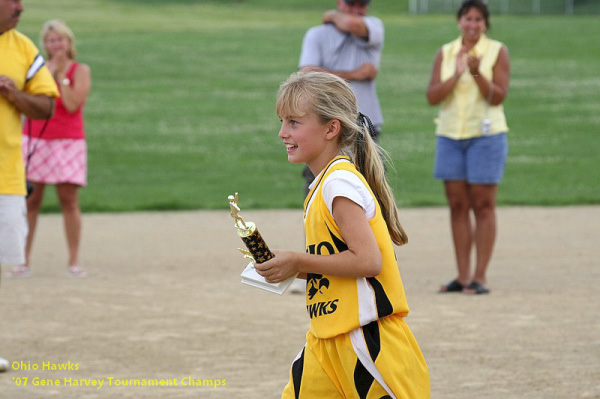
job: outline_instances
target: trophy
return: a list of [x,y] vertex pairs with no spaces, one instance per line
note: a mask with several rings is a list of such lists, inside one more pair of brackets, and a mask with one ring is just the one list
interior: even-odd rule
[[231,212],[231,216],[235,221],[235,225],[238,236],[242,239],[247,249],[238,248],[245,258],[251,260],[241,274],[242,283],[282,295],[294,280],[295,275],[286,280],[278,283],[268,283],[261,275],[257,273],[254,267],[255,263],[262,263],[274,257],[272,253],[253,222],[246,221],[239,215],[240,209],[238,205],[238,192],[233,195],[229,195],[228,198]]

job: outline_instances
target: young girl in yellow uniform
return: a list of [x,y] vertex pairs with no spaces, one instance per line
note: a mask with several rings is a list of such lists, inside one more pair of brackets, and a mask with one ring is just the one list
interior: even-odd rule
[[358,113],[356,99],[350,87],[341,79],[332,74],[317,72],[292,74],[280,87],[277,103],[277,112],[282,122],[279,136],[285,145],[290,163],[306,163],[316,177],[304,203],[304,219],[306,238],[306,253],[274,250],[275,258],[256,266],[257,271],[269,282],[280,282],[298,273],[307,279],[306,304],[311,321],[306,344],[292,364],[289,383],[284,390],[282,398],[368,398],[422,399],[431,397],[427,366],[416,341],[404,320],[409,311],[392,244],[402,245],[408,241],[400,223],[393,195],[387,182],[378,147],[371,137],[372,128],[368,117]]

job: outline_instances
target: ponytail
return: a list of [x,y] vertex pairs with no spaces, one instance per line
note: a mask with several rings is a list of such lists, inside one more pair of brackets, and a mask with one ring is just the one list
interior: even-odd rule
[[408,238],[400,222],[398,212],[392,190],[387,181],[385,174],[385,169],[383,157],[389,158],[387,154],[374,140],[376,133],[370,119],[365,115],[359,112],[358,123],[362,129],[357,138],[354,148],[354,156],[352,157],[357,168],[365,178],[380,206],[382,214],[386,222],[390,236],[393,242],[398,245],[403,245],[408,242]]

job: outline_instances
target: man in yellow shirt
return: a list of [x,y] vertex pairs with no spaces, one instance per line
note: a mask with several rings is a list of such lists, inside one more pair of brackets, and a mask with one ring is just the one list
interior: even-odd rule
[[[15,30],[24,9],[21,0],[0,0],[0,264],[5,263],[19,264],[24,262],[25,240],[27,235],[25,170],[21,147],[22,134],[21,113],[32,119],[49,119],[52,115],[54,104],[54,98],[58,97],[58,90],[51,74],[44,64],[44,59],[30,39]],[[0,357],[0,371],[6,371],[8,362]]]

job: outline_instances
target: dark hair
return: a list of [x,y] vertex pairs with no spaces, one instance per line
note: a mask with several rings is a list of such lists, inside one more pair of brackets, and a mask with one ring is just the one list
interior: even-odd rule
[[465,0],[460,7],[457,12],[457,19],[459,19],[465,14],[472,8],[477,8],[482,14],[484,18],[486,26],[489,30],[490,26],[489,18],[490,16],[486,1],[480,0]]

